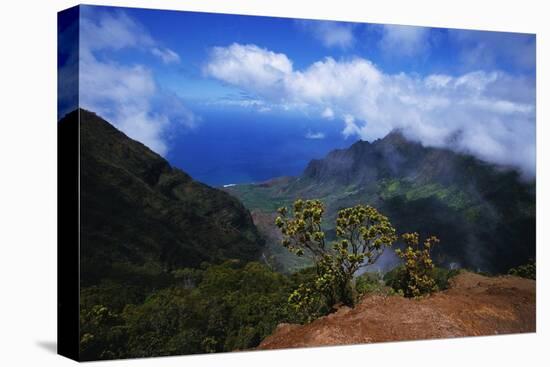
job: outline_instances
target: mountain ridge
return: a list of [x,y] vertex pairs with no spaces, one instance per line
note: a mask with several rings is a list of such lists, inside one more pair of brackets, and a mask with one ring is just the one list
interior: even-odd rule
[[259,258],[263,242],[254,225],[250,213],[239,201],[222,191],[193,180],[188,174],[172,166],[163,158],[142,144],[131,139],[95,113],[80,109],[62,119],[59,123],[80,123],[81,233],[81,280],[83,285],[95,284],[106,278],[128,278],[125,274],[133,271],[160,274],[175,268],[197,267],[203,262],[215,263],[232,258],[250,261]]
[[[535,256],[535,181],[525,182],[520,173],[508,167],[490,164],[470,155],[441,148],[425,147],[419,143],[407,140],[399,131],[394,131],[385,137],[374,142],[358,141],[346,149],[334,149],[322,159],[313,159],[305,168],[302,175],[292,178],[270,180],[268,184],[237,185],[226,190],[242,200],[257,218],[263,217],[254,212],[273,213],[277,206],[290,206],[295,199],[321,199],[326,205],[326,222],[330,231],[338,210],[361,203],[375,206],[388,216],[400,232],[419,231],[423,236],[433,234],[441,237],[443,243],[436,255],[439,264],[447,266],[460,266],[491,272],[506,272],[509,268],[526,262]],[[270,225],[264,220],[259,225],[261,232],[265,233],[273,256],[284,256]]]

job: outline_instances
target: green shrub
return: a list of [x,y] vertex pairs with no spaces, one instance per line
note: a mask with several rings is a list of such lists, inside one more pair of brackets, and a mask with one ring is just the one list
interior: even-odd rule
[[359,296],[354,283],[354,275],[360,267],[374,264],[382,254],[385,248],[390,247],[397,238],[389,219],[370,206],[360,205],[340,210],[336,220],[336,232],[337,240],[331,244],[327,243],[325,233],[322,228],[322,219],[324,212],[324,204],[318,200],[298,200],[294,203],[292,216],[285,207],[279,209],[279,215],[275,221],[283,236],[282,245],[290,251],[300,257],[307,256],[313,263],[317,273],[315,281],[310,284],[302,284],[294,291],[289,299],[290,304],[296,309],[309,309],[316,305],[321,298],[331,307],[340,302],[353,307]]
[[403,261],[403,266],[398,269],[392,283],[392,287],[397,291],[402,291],[405,297],[420,297],[438,290],[438,285],[435,278],[436,272],[431,256],[431,251],[434,245],[440,241],[435,236],[431,236],[424,241],[423,246],[420,246],[419,237],[418,233],[404,233],[402,237],[407,246],[404,250],[397,249],[396,253]]
[[[404,294],[404,290],[406,286],[406,281],[404,275],[406,271],[404,265],[400,265],[385,273],[383,279],[387,287],[391,287],[395,291],[399,293]],[[449,280],[453,277],[459,274],[462,271],[459,269],[449,269],[438,267],[434,267],[432,271],[432,276],[435,282],[437,290],[444,290],[449,288]]]
[[366,272],[359,276],[355,278],[355,288],[360,296],[370,293],[386,293],[385,285],[381,275],[376,272]]
[[461,270],[459,269],[449,269],[438,267],[434,267],[433,272],[433,277],[435,281],[438,290],[445,290],[449,288],[449,280],[453,277],[459,274]]
[[536,280],[536,264],[534,260],[531,260],[529,263],[512,268],[509,270],[508,274],[525,278]]
[[403,265],[399,265],[384,274],[383,279],[386,285],[396,290],[400,288],[398,277],[404,267]]

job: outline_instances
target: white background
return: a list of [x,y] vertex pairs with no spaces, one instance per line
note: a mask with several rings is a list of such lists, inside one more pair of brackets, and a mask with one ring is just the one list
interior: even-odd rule
[[[0,366],[31,366],[70,365],[75,363],[55,354],[56,326],[56,38],[56,12],[76,4],[72,1],[56,0],[28,1],[21,0],[2,3],[0,23],[0,269]],[[294,17],[524,32],[537,33],[537,259],[538,266],[537,330],[536,334],[336,347],[267,352],[256,352],[104,362],[99,362],[104,366],[289,366],[394,365],[399,364],[430,366],[548,366],[550,362],[550,339],[548,281],[550,267],[548,245],[548,196],[543,188],[549,188],[547,160],[549,156],[547,127],[549,75],[550,68],[548,10],[544,9],[545,1],[421,0],[397,1],[385,0],[363,1],[334,0],[325,2],[317,1],[282,0],[228,1],[112,0],[107,2],[90,1],[90,4],[118,5]]]

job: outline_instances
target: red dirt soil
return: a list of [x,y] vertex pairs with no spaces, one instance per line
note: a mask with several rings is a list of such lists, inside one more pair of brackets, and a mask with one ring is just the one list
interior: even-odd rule
[[463,272],[450,280],[450,289],[417,300],[396,296],[368,295],[354,308],[342,307],[332,314],[318,319],[306,325],[280,324],[272,335],[263,340],[258,349],[270,349],[368,343],[394,341],[504,334],[513,333],[536,332],[536,296],[535,281],[512,276],[488,277],[468,272]]

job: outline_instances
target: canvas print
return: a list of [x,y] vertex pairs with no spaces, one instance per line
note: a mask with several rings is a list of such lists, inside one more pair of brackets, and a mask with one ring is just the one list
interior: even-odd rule
[[531,34],[144,9],[91,6],[79,6],[59,13],[59,285],[59,352],[81,361],[353,344],[535,332],[536,224],[536,36]]

